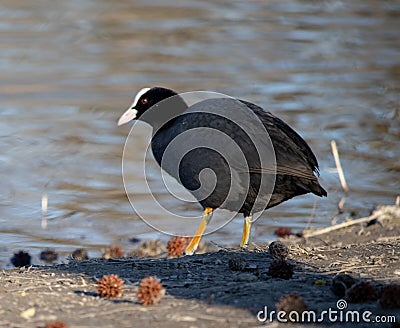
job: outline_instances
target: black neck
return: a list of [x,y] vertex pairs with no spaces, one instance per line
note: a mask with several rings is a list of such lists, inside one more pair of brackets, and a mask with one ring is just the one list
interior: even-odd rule
[[188,106],[180,96],[175,96],[166,99],[154,105],[150,110],[139,118],[149,124],[153,127],[153,136],[161,130],[166,129],[171,126],[178,116],[185,112]]

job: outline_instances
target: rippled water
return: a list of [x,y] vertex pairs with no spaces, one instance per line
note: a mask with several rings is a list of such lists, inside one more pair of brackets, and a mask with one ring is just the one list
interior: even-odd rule
[[[344,210],[365,216],[377,203],[392,204],[400,190],[399,112],[400,102],[400,3],[396,1],[199,1],[190,0],[177,4],[171,1],[48,1],[20,2],[5,0],[0,3],[0,114],[0,165],[2,173],[0,203],[0,267],[5,267],[12,252],[22,249],[29,250],[35,257],[44,247],[53,247],[64,255],[79,246],[87,247],[92,255],[99,255],[104,244],[117,243],[131,250],[130,238],[169,238],[150,228],[133,213],[124,191],[121,173],[122,150],[130,126],[116,127],[116,121],[138,89],[144,86],[163,85],[179,91],[212,90],[249,100],[270,110],[293,126],[309,143],[318,157],[321,168],[321,182],[330,195],[326,200],[308,196],[299,197],[266,212],[254,227],[251,240],[259,242],[269,240],[276,226],[288,226],[301,231],[310,220],[313,226],[329,225],[336,212],[337,201],[343,196],[330,148],[331,138],[337,141],[350,190]],[[206,238],[222,245],[239,244],[242,222],[240,218]],[[43,193],[49,196],[47,229],[41,229],[41,200]],[[171,196],[169,206],[192,213],[200,211],[200,206],[183,204]],[[152,220],[169,221],[150,207],[146,215]],[[140,160],[144,150],[139,147],[137,153],[131,155],[133,165]],[[139,184],[136,196],[145,203],[148,196],[142,193]]]

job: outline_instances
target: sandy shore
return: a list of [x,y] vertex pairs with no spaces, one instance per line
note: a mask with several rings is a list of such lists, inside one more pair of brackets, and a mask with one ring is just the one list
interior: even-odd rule
[[[239,327],[259,326],[278,327],[311,327],[315,324],[283,324],[276,320],[263,322],[256,317],[264,318],[265,308],[270,313],[283,295],[293,293],[300,295],[307,305],[307,310],[315,311],[317,315],[330,308],[336,311],[339,298],[331,291],[332,278],[339,273],[348,273],[358,281],[370,281],[379,291],[382,286],[392,283],[400,284],[400,218],[395,215],[383,218],[380,214],[377,221],[365,222],[311,237],[292,237],[281,240],[289,249],[288,262],[294,265],[294,276],[288,280],[270,277],[267,272],[273,260],[266,245],[252,245],[247,252],[236,249],[224,249],[216,252],[173,259],[163,258],[146,258],[94,259],[82,261],[71,260],[68,264],[48,266],[35,266],[10,270],[3,270],[0,274],[0,327],[44,327],[47,322],[58,319],[72,327]],[[144,307],[136,301],[136,292],[140,279],[147,276],[155,276],[160,279],[166,290],[166,294],[159,305]],[[114,300],[102,298],[97,294],[97,282],[103,275],[117,273],[125,282],[124,296]],[[396,316],[400,323],[400,309],[384,309],[377,300],[369,303],[348,303],[346,310],[369,311],[375,316]],[[336,322],[326,320],[317,327],[396,327],[392,324]],[[238,257],[246,264],[237,272],[229,267],[229,260]]]

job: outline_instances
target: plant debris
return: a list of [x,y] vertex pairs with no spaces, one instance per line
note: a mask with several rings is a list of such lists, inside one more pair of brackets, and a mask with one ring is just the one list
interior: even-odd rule
[[162,244],[160,240],[147,240],[149,241],[145,241],[139,245],[136,249],[128,254],[129,257],[136,257],[140,258],[149,257],[156,257],[161,255],[166,252],[166,247]]
[[65,323],[61,321],[50,321],[52,322],[48,322],[45,326],[45,328],[68,328],[68,325]]
[[118,275],[114,274],[104,275],[103,278],[98,282],[98,286],[97,286],[100,296],[107,298],[116,298],[122,296],[123,292],[124,284],[124,282]]
[[288,279],[292,278],[294,271],[293,265],[284,260],[275,260],[277,259],[273,260],[269,267],[268,271],[268,275],[272,276],[274,278],[279,278],[288,280]]
[[174,258],[181,257],[190,241],[189,237],[176,236],[171,238],[168,242],[166,247],[168,254],[169,257]]
[[289,254],[289,250],[287,246],[281,242],[279,241],[273,241],[269,246],[269,252],[274,259],[280,259],[284,260]]
[[348,289],[356,283],[356,280],[348,274],[344,274],[340,273],[335,276],[332,280],[332,284],[331,288],[334,294],[340,297],[344,297],[346,293],[347,288]]
[[54,249],[46,249],[40,253],[40,259],[45,262],[47,263],[51,263],[57,260],[58,259],[58,255]]
[[160,282],[154,277],[146,277],[141,280],[137,294],[137,298],[140,303],[145,306],[158,304],[161,300],[165,293],[165,290]]
[[371,283],[369,282],[363,281],[354,285],[349,289],[346,292],[346,298],[349,302],[356,303],[372,302],[377,300],[378,298],[378,291],[376,287]]
[[301,314],[306,310],[307,306],[302,297],[296,294],[289,294],[283,296],[275,305],[277,312],[281,311],[285,312],[284,318],[291,322],[301,322]]
[[236,256],[236,257],[229,259],[228,263],[229,267],[232,271],[245,271],[245,270],[247,266],[247,261],[241,256]]
[[400,308],[400,285],[394,284],[390,284],[383,287],[382,286],[381,292],[380,301],[379,299],[380,305],[384,308],[392,309],[396,308]]
[[89,258],[86,250],[82,248],[81,248],[74,250],[71,255],[73,259],[77,260],[78,261],[87,260]]
[[19,251],[19,252],[14,254],[12,258],[10,260],[12,264],[16,267],[22,267],[31,265],[31,257],[29,253],[23,251]]
[[279,227],[275,230],[274,234],[280,238],[284,238],[294,234],[293,233],[291,229],[292,228],[286,227]]
[[116,245],[111,245],[107,247],[106,247],[103,253],[103,256],[101,256],[105,259],[117,258],[121,258],[123,257],[125,253],[123,249],[120,246]]

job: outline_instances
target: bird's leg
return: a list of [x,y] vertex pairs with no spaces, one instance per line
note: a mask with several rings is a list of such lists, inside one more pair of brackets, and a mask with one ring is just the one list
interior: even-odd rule
[[249,216],[245,216],[244,220],[244,224],[243,229],[242,238],[240,246],[242,248],[247,248],[250,234],[251,227],[252,221],[252,217],[250,214]]
[[208,223],[211,220],[213,212],[213,208],[205,208],[204,212],[203,213],[202,219],[198,228],[195,235],[193,237],[189,244],[186,248],[185,253],[187,255],[193,255],[196,250],[197,250],[199,243]]

